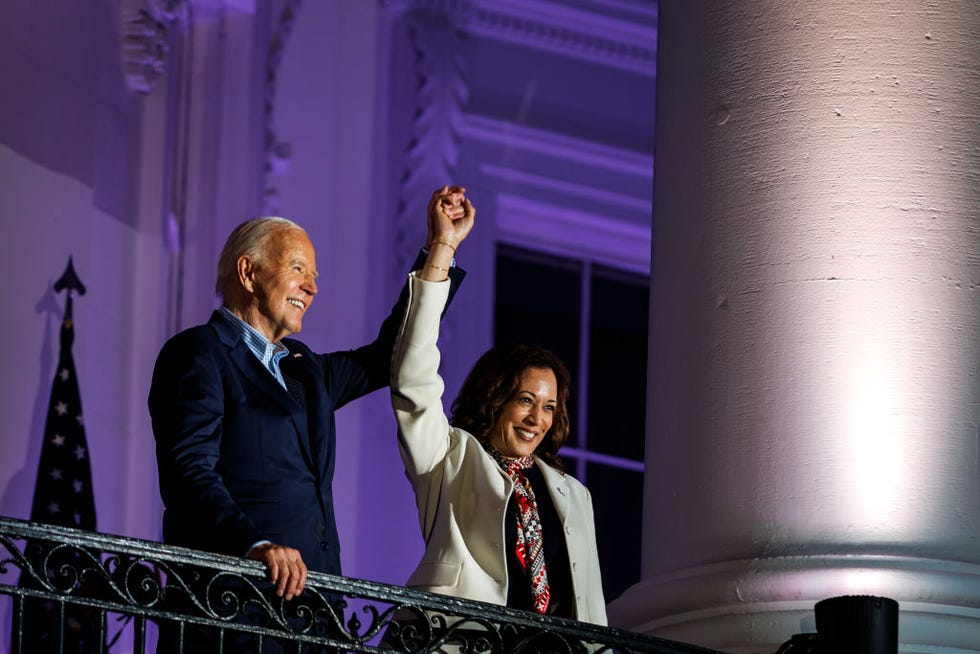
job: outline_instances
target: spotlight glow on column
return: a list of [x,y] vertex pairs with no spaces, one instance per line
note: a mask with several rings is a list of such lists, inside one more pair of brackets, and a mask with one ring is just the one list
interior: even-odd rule
[[896,394],[894,386],[897,371],[887,364],[888,357],[880,355],[873,350],[856,359],[856,367],[852,376],[851,403],[847,410],[852,423],[846,431],[851,455],[849,475],[856,493],[852,510],[857,514],[853,517],[872,524],[885,524],[891,522],[888,517],[889,510],[901,504],[905,433],[903,420],[896,407]]

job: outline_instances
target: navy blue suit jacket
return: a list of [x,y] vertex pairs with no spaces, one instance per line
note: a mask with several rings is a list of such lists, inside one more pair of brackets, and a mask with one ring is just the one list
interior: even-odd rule
[[[335,464],[335,411],[349,402],[388,384],[392,348],[405,308],[405,289],[373,342],[354,350],[318,354],[296,339],[282,339],[289,352],[280,362],[284,375],[302,381],[305,391],[305,411],[260,363],[225,317],[215,311],[208,323],[178,333],[164,345],[156,361],[149,397],[149,407],[155,439],[161,495],[164,503],[163,536],[167,543],[242,557],[253,544],[263,539],[298,549],[309,569],[332,574],[341,574],[338,537],[333,506],[332,483]],[[465,273],[454,267],[450,275],[454,292]]]

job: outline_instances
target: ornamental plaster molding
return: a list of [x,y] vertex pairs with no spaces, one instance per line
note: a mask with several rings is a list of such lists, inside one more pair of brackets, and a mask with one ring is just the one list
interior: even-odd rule
[[[414,54],[415,95],[411,100],[415,107],[403,159],[395,218],[394,242],[395,264],[393,271],[399,288],[403,282],[403,272],[411,265],[420,244],[419,237],[428,200],[433,190],[433,182],[454,181],[459,154],[460,135],[465,121],[464,106],[468,98],[468,87],[465,81],[464,64],[460,44],[463,36],[454,24],[438,13],[414,12],[405,17]],[[451,2],[433,2],[424,4],[456,4]]]
[[503,41],[642,75],[651,78],[655,77],[657,40],[657,8],[628,5],[616,0],[581,0],[563,3],[552,0],[386,0],[385,7],[394,12],[428,9],[445,13],[454,24],[470,35]]
[[214,15],[226,11],[240,13],[254,13],[256,0],[121,0],[120,7],[122,51],[121,55],[125,80],[130,90],[142,94],[150,94],[156,87],[159,80],[166,72],[167,59],[170,51],[173,31],[193,21],[195,13],[202,16]]
[[142,2],[122,2],[121,9],[122,62],[126,84],[132,91],[142,94],[148,94],[153,91],[166,70],[166,62],[170,50],[171,32],[176,24],[186,19],[188,4],[187,0],[142,0]]
[[273,179],[286,173],[290,167],[293,152],[291,143],[281,141],[277,138],[274,128],[274,116],[275,96],[278,73],[287,41],[291,35],[295,20],[303,0],[286,0],[271,34],[266,67],[266,84],[264,88],[263,110],[264,128],[264,171],[265,177],[262,201],[264,215],[279,215],[280,197],[278,188],[272,183]]

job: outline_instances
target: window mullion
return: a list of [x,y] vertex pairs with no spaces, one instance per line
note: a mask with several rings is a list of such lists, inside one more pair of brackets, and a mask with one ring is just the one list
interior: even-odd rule
[[[580,308],[579,353],[579,372],[577,382],[577,395],[578,447],[582,450],[588,450],[588,442],[589,366],[591,309],[592,267],[592,261],[587,259],[582,261],[582,273],[580,290],[581,296]],[[578,457],[576,463],[576,476],[581,482],[586,483],[587,458]]]

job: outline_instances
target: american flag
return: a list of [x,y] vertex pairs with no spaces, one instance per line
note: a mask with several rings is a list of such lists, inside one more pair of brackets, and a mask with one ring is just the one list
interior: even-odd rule
[[[83,419],[79,389],[72,352],[74,333],[72,317],[72,290],[84,293],[84,285],[76,278],[70,260],[69,269],[55,286],[56,291],[68,287],[65,315],[61,324],[59,358],[52,385],[31,512],[31,521],[95,531],[96,520],[90,460]],[[68,605],[62,615],[54,602],[31,598],[24,605],[23,631],[19,644],[14,650],[26,653],[56,652],[77,653],[103,651],[98,645],[100,638],[97,619],[89,607]],[[35,569],[45,575],[44,566],[37,557],[42,555],[47,548],[28,543],[26,551],[34,561]],[[37,582],[25,571],[19,580],[22,586],[37,587]],[[50,578],[57,573],[49,568],[46,572]]]
[[80,396],[72,352],[74,336],[71,299],[69,294],[64,319],[61,324],[59,361],[53,381],[46,421],[31,514],[32,521],[90,530],[95,530],[96,519],[89,454],[84,426]]

